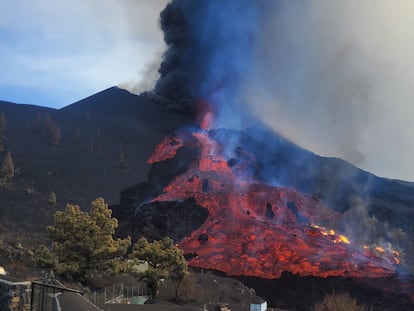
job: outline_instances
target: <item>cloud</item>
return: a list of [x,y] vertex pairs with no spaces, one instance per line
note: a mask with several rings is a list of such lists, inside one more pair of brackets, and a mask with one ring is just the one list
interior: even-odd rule
[[[158,15],[168,0],[144,1],[122,0],[118,1],[104,0],[75,0],[71,2],[39,0],[29,1],[18,0],[4,3],[0,12],[0,66],[4,69],[0,81],[0,90],[22,88],[23,92],[30,90],[36,90],[30,103],[61,107],[108,87],[127,81],[140,79],[140,72],[150,63],[154,62],[154,55],[164,48],[161,33],[158,26]],[[21,94],[15,93],[15,102],[22,95],[29,99],[31,94]],[[0,93],[1,100],[11,100],[3,98]]]

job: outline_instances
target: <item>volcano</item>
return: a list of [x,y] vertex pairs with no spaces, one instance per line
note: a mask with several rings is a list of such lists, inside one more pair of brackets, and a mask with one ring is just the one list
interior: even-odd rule
[[[174,0],[160,13],[160,23],[167,49],[159,69],[160,76],[153,91],[157,95],[184,107],[192,107],[191,123],[163,138],[147,161],[152,165],[146,181],[122,191],[120,204],[112,208],[119,221],[118,235],[135,239],[144,236],[152,240],[168,236],[174,239],[185,254],[189,265],[196,268],[215,270],[230,276],[252,277],[269,280],[283,278],[286,272],[301,277],[385,280],[397,279],[401,271],[409,276],[413,266],[412,241],[413,231],[410,224],[414,219],[414,184],[380,178],[362,170],[340,159],[321,157],[296,145],[269,128],[256,118],[248,102],[260,101],[260,92],[266,83],[253,69],[259,54],[261,33],[269,16],[268,1],[200,1]],[[245,90],[257,90],[258,99],[248,97]],[[285,81],[272,81],[271,86],[284,88]],[[409,286],[397,291],[412,294]],[[278,64],[283,64],[286,59],[277,57]],[[278,100],[270,96],[270,101]]]
[[180,133],[161,142],[150,159],[149,163],[156,163],[176,156],[177,149],[185,145],[194,144],[199,154],[190,164],[187,171],[176,177],[163,189],[163,193],[152,199],[153,202],[179,201],[194,198],[196,203],[206,208],[209,215],[203,225],[182,240],[179,245],[185,253],[192,253],[197,256],[189,261],[192,266],[210,269],[218,269],[229,275],[247,275],[268,278],[278,278],[284,270],[303,275],[327,276],[332,275],[347,275],[357,277],[368,277],[387,276],[394,273],[396,264],[400,262],[398,251],[391,249],[386,251],[381,249],[380,255],[367,250],[355,248],[346,236],[338,234],[332,229],[327,229],[318,225],[330,219],[340,218],[340,214],[323,206],[319,200],[301,193],[293,189],[268,185],[254,176],[255,157],[238,146],[234,152],[236,158],[224,157],[224,146],[214,139],[215,131],[203,130],[191,133],[190,137]]
[[[392,183],[360,170],[338,159],[321,158],[298,147],[274,133],[269,133],[264,129],[253,128],[243,131],[209,128],[210,113],[200,120],[200,126],[190,126],[164,138],[155,149],[148,161],[152,166],[147,182],[135,186],[122,192],[121,205],[114,207],[114,214],[120,221],[119,235],[131,235],[135,240],[143,235],[150,238],[160,238],[167,235],[174,238],[187,257],[189,266],[220,271],[230,276],[248,276],[269,279],[280,278],[285,271],[299,276],[334,277],[382,279],[396,276],[402,265],[401,245],[386,236],[377,243],[365,244],[330,226],[341,223],[352,201],[348,197],[358,195],[359,183],[369,181],[377,187],[369,193],[374,198],[381,184]],[[325,197],[318,195],[323,180],[329,179],[330,174],[335,191],[330,193],[326,187]],[[258,131],[262,133],[260,140],[256,139]],[[399,191],[408,185],[401,184]],[[316,163],[325,167],[322,171]],[[339,207],[333,204],[343,201]],[[332,174],[339,171],[342,176]],[[387,208],[381,205],[379,211]],[[284,178],[289,171],[290,177]]]

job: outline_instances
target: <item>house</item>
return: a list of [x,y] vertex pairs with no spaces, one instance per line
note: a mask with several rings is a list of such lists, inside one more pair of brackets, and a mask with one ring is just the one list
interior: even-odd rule
[[0,310],[9,311],[23,311],[30,310],[30,290],[31,282],[25,281],[6,275],[0,275]]
[[261,298],[256,298],[256,299],[251,301],[250,307],[250,311],[266,311],[267,309],[267,301]]

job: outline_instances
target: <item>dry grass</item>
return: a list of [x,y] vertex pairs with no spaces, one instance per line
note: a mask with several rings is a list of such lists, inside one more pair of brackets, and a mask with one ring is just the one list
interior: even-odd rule
[[333,293],[325,296],[322,301],[316,304],[313,309],[315,311],[372,311],[372,308],[368,307],[364,305],[359,305],[356,300],[346,293],[338,294]]

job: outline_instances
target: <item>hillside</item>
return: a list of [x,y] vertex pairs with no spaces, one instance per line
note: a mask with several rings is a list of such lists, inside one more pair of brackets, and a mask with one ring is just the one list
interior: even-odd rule
[[[17,231],[22,232],[45,232],[45,226],[51,223],[54,210],[63,208],[67,203],[79,204],[83,208],[88,207],[90,201],[99,196],[103,196],[108,204],[119,203],[119,191],[145,179],[149,168],[146,161],[157,143],[167,133],[180,127],[186,120],[181,114],[169,111],[162,105],[144,94],[138,96],[118,88],[112,87],[59,110],[36,106],[0,102],[0,113],[4,113],[7,120],[4,143],[5,151],[0,154],[2,160],[7,150],[11,152],[15,168],[15,175],[9,187],[0,187],[1,208],[0,216],[1,228],[3,232]],[[57,194],[57,202],[55,206],[48,203],[49,194],[53,191]]]
[[[54,212],[70,202],[87,209],[91,200],[101,195],[111,205],[115,216],[120,220],[119,236],[131,235],[135,239],[143,235],[150,238],[173,237],[186,250],[189,261],[194,267],[220,271],[228,274],[249,276],[240,280],[258,290],[258,294],[277,304],[276,298],[283,292],[269,293],[265,288],[267,283],[280,286],[280,282],[288,284],[283,300],[284,307],[293,307],[297,300],[293,290],[304,285],[324,289],[310,295],[306,300],[320,298],[332,287],[353,292],[368,303],[373,303],[373,293],[385,294],[384,286],[359,285],[364,290],[355,292],[353,280],[342,276],[364,277],[370,285],[374,274],[381,278],[380,282],[393,284],[405,293],[412,293],[414,217],[414,183],[380,178],[339,159],[320,157],[288,141],[259,122],[243,131],[220,129],[201,130],[191,117],[192,112],[182,103],[175,105],[149,94],[134,95],[115,86],[59,110],[35,106],[0,102],[0,111],[7,119],[2,157],[10,150],[15,166],[15,175],[10,184],[0,187],[0,228],[1,242],[0,265],[10,265],[10,258],[21,252],[18,243],[31,248],[36,243],[47,241],[46,226],[52,223]],[[347,233],[356,246],[331,244],[341,235],[328,234],[328,238],[313,222]],[[295,268],[289,270],[290,261],[283,262],[282,249],[289,249],[294,245],[303,245],[303,249],[295,251]],[[403,265],[396,264],[392,247],[381,255],[374,247],[389,244],[402,251]],[[381,304],[411,304],[406,295],[389,294]],[[339,260],[333,262],[328,255],[323,266],[317,257],[321,248]],[[257,263],[264,258],[275,258],[275,252],[281,258],[278,267],[270,265],[271,260],[265,260],[267,266]],[[57,204],[48,203],[51,191],[56,192]],[[395,272],[407,276],[407,282],[400,284]],[[364,242],[370,244],[372,251],[360,250]],[[242,262],[249,253],[248,264]],[[295,272],[292,277],[282,271]],[[297,303],[303,307],[305,299]],[[255,254],[260,245],[260,256]],[[282,279],[269,280],[279,275]]]

